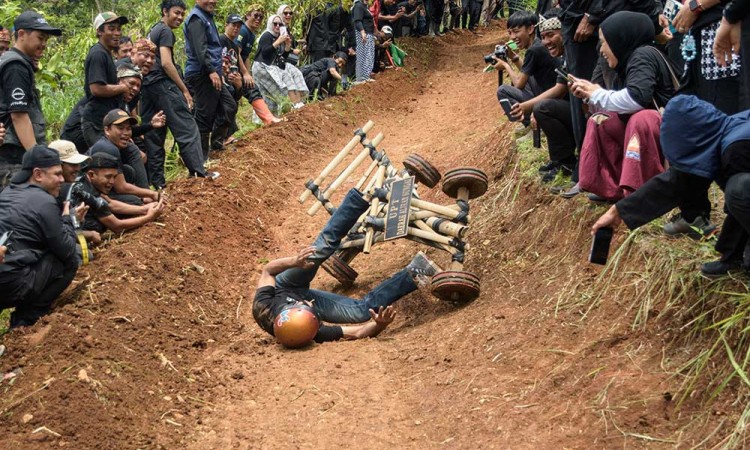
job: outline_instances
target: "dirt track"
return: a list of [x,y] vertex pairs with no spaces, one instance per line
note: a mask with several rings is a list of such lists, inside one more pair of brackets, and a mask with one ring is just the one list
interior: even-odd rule
[[[677,415],[665,392],[675,389],[664,368],[662,347],[669,331],[631,332],[616,303],[593,313],[585,324],[576,311],[555,311],[555,299],[562,287],[589,282],[597,272],[582,263],[588,246],[587,225],[595,213],[586,205],[552,199],[535,186],[518,182],[508,125],[501,125],[494,90],[496,75],[481,73],[481,58],[501,35],[496,27],[480,38],[469,34],[413,43],[409,68],[390,73],[335,100],[311,106],[289,116],[289,122],[253,133],[220,159],[222,178],[215,184],[192,180],[174,186],[170,210],[162,223],[112,242],[82,274],[78,288],[66,296],[64,305],[24,335],[12,332],[2,339],[9,349],[0,360],[2,372],[21,367],[23,371],[14,384],[2,383],[0,448],[313,448],[621,448],[698,443],[706,433],[698,428],[684,432],[693,406],[688,402]],[[482,167],[495,181],[487,195],[475,205],[468,268],[482,275],[482,297],[464,308],[454,308],[421,291],[399,301],[397,322],[378,339],[311,346],[304,351],[287,351],[278,346],[253,323],[250,308],[258,270],[266,260],[289,254],[311,241],[326,218],[322,213],[310,220],[296,199],[306,178],[317,172],[368,118],[387,136],[382,145],[398,163],[409,153],[419,153],[443,170],[462,165]],[[371,256],[359,256],[352,264],[361,274],[350,295],[359,295],[404,265],[418,248],[414,243],[401,241],[376,248]],[[317,286],[338,290],[333,279],[322,273]],[[436,188],[425,196],[445,204],[449,200]],[[43,425],[61,436],[31,432]],[[446,255],[430,251],[440,264],[448,264]]]

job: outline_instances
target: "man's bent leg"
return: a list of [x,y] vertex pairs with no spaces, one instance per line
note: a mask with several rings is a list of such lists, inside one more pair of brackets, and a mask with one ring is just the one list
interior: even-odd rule
[[328,292],[316,290],[309,291],[313,300],[313,306],[323,321],[331,323],[358,323],[365,322],[370,319],[369,309],[377,310],[381,307],[385,308],[409,293],[417,290],[417,286],[410,274],[404,269],[385,281],[381,283],[372,290],[360,301]]
[[34,287],[11,315],[10,326],[12,327],[32,325],[42,316],[48,313],[54,300],[69,286],[76,274],[78,267],[67,267],[52,254],[48,253],[36,264],[32,268],[31,273],[34,278]]
[[307,288],[314,277],[320,265],[338,249],[340,243],[357,221],[360,216],[369,208],[370,204],[362,198],[362,194],[355,189],[351,189],[348,193],[340,206],[338,207],[312,245],[317,249],[309,259],[315,262],[314,267],[308,269],[296,268],[288,269],[276,276],[276,282],[278,287],[299,288]]

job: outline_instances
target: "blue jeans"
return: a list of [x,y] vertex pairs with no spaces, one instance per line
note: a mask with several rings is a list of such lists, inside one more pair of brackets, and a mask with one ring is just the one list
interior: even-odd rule
[[367,293],[361,301],[332,293],[308,288],[314,278],[321,264],[337,250],[342,239],[356,223],[359,218],[370,206],[356,189],[352,189],[348,193],[343,202],[336,210],[314,242],[315,252],[310,259],[314,261],[314,266],[308,269],[298,268],[288,269],[276,276],[276,289],[294,290],[302,298],[310,299],[321,320],[331,323],[360,323],[370,320],[369,308],[377,311],[379,307],[386,307],[407,294],[416,290],[417,286],[411,276],[406,270],[402,270]]

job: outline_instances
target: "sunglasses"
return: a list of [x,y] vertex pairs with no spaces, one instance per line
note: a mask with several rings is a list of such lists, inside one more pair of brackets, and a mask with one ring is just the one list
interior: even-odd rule
[[293,12],[285,12],[282,14],[286,15],[290,15],[290,16],[294,14]]
[[251,16],[256,19],[261,19],[265,16],[263,14],[259,13],[255,13],[251,15]]
[[280,26],[283,24],[279,22],[273,22],[272,25],[275,26]]

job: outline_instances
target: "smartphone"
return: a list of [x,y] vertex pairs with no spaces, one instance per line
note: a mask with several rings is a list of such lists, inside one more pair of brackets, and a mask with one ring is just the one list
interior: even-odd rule
[[5,231],[0,237],[0,246],[5,246],[8,241],[13,232],[14,231]]
[[594,236],[589,257],[589,262],[594,264],[605,265],[607,261],[610,245],[613,235],[613,229],[609,227],[605,227],[597,230]]
[[573,80],[567,72],[560,68],[555,68],[557,69],[554,69],[557,74],[564,79],[569,83],[573,83]]
[[511,112],[512,106],[516,103],[511,103],[511,101],[507,99],[501,99],[499,102],[505,113],[509,121],[514,122],[519,120],[512,116]]
[[285,26],[281,26],[280,29],[280,35],[287,35],[287,27]]

